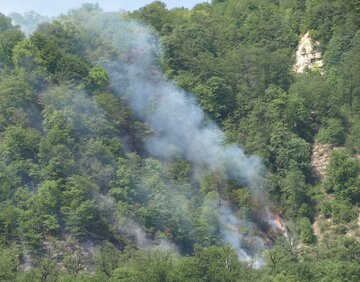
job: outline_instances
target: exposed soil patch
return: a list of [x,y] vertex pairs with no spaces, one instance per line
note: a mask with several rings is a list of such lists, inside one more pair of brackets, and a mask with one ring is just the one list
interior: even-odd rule
[[326,171],[326,169],[330,161],[330,155],[333,149],[334,149],[331,145],[325,144],[321,144],[315,141],[312,151],[311,164],[313,175],[316,178],[320,181],[323,181]]

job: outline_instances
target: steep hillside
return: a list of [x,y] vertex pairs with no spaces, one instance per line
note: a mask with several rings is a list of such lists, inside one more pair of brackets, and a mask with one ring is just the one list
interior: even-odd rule
[[[0,15],[0,280],[5,281],[360,281],[359,205],[360,201],[360,83],[360,9],[358,1],[224,0],[200,4],[192,9],[167,9],[164,3],[156,1],[132,13],[103,12],[98,5],[86,4],[52,21],[40,24],[33,33],[26,35],[5,16]],[[15,14],[18,24],[27,18]]]

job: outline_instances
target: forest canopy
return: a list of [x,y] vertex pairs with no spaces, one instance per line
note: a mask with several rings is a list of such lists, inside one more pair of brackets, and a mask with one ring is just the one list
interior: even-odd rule
[[[86,4],[52,20],[33,13],[0,16],[0,281],[360,281],[360,275],[360,156],[360,3],[356,0],[215,0],[210,3],[197,4],[192,10],[182,8],[168,9],[162,1],[156,1],[133,12],[105,12],[96,4]],[[294,69],[299,41],[308,33],[314,54],[321,54],[321,64],[298,73]]]

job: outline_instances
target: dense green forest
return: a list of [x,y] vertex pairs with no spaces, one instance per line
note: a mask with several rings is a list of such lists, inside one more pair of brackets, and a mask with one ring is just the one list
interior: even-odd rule
[[[213,0],[190,9],[167,9],[164,3],[156,1],[134,12],[103,12],[98,5],[86,4],[60,17],[38,25],[32,32],[15,24],[9,16],[0,15],[0,281],[301,281],[360,281],[360,0]],[[308,31],[316,53],[321,53],[322,65],[299,72],[294,70],[299,41]],[[41,22],[44,17],[30,13],[27,18],[17,14],[13,21],[26,25],[32,19]],[[315,163],[320,163],[322,173],[316,173]]]

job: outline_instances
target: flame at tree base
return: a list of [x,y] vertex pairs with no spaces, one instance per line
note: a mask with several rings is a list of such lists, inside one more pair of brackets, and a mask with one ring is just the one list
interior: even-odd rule
[[287,229],[285,225],[283,220],[280,215],[279,212],[268,212],[268,220],[273,229],[277,232],[279,232],[284,236],[287,238],[288,238],[288,234]]

